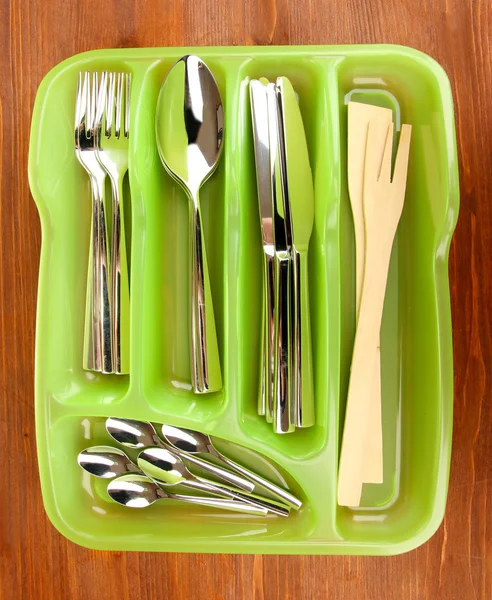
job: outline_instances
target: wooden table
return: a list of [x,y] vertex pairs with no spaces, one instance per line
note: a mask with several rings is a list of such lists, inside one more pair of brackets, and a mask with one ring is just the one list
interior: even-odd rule
[[[293,599],[464,600],[492,598],[492,395],[488,372],[492,355],[491,319],[492,309],[492,55],[491,50],[492,2],[485,0],[282,0],[193,2],[181,0],[167,2],[32,0],[3,0],[0,10],[0,150],[0,294],[1,302],[0,325],[0,441],[3,488],[0,505],[0,600],[184,599],[251,600]],[[64,539],[50,524],[43,509],[37,472],[33,404],[33,366],[37,276],[40,241],[38,216],[27,185],[27,157],[31,109],[40,80],[54,64],[78,52],[94,48],[181,45],[298,44],[375,43],[379,42],[407,44],[430,54],[442,64],[450,77],[455,97],[461,183],[461,213],[451,249],[450,272],[455,354],[455,415],[454,448],[446,519],[436,535],[424,546],[408,554],[390,558],[229,556],[104,553],[85,550]]]

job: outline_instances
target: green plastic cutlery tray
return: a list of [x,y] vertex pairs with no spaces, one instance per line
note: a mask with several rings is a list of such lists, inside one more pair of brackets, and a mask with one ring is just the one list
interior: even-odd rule
[[[441,67],[428,56],[406,47],[386,46],[350,46],[171,48],[98,50],[74,56],[55,67],[41,83],[34,106],[29,157],[30,186],[40,214],[43,236],[40,265],[37,324],[35,401],[39,465],[45,508],[54,525],[72,541],[96,549],[291,554],[394,554],[410,550],[427,540],[441,523],[445,507],[451,447],[453,391],[452,344],[448,278],[448,251],[460,204],[452,97],[448,80]],[[299,97],[315,184],[315,223],[310,245],[310,286],[315,382],[316,426],[279,436],[257,413],[261,306],[261,236],[258,212],[248,82],[263,75],[273,81],[279,74],[289,77]],[[384,449],[384,484],[364,486],[360,509],[339,508],[336,501],[337,467],[355,326],[355,245],[346,174],[347,98],[393,106],[398,122],[411,123],[413,130],[406,201],[393,250],[381,334]],[[127,216],[131,263],[130,376],[92,374],[82,370],[84,315],[91,206],[89,180],[74,153],[74,109],[78,71],[126,70],[132,72],[132,91]],[[116,505],[105,494],[105,481],[92,479],[77,466],[77,453],[88,445],[110,443],[103,424],[108,415],[186,426],[224,438],[221,448],[261,474],[288,485],[305,502],[301,510],[287,518],[245,516],[166,501],[138,511]],[[164,171],[155,144],[155,110],[159,90],[170,67],[181,55],[195,53],[207,62],[219,83],[225,110],[224,154],[217,171],[202,190],[202,210],[224,385],[220,393],[196,397],[190,389],[188,302],[189,296],[188,203],[181,189]]]

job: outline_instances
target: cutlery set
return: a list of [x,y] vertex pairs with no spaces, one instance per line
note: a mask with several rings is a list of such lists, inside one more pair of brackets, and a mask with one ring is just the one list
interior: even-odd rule
[[[92,210],[86,306],[83,365],[85,369],[105,373],[128,374],[129,328],[129,283],[124,222],[123,181],[128,169],[128,141],[130,133],[130,113],[131,75],[124,73],[103,72],[99,78],[98,73],[79,73],[75,113],[75,149],[77,158],[89,176],[92,194]],[[109,245],[108,226],[105,197],[105,182],[109,177],[112,192],[111,217],[112,241]]]
[[260,388],[258,413],[271,422],[276,433],[290,433],[297,427],[311,427],[315,422],[308,274],[308,247],[314,220],[314,192],[306,138],[302,119],[295,92],[290,81],[285,77],[279,77],[275,84],[263,79],[250,81],[250,92],[258,196],[263,248],[263,287]]
[[[140,508],[148,506],[161,499],[166,498],[254,515],[265,515],[269,513],[287,517],[291,508],[297,510],[303,505],[291,492],[275,484],[233,461],[218,451],[209,436],[187,429],[162,424],[154,427],[151,423],[119,418],[107,418],[106,429],[113,441],[128,449],[139,451],[135,461],[122,450],[112,446],[94,446],[81,451],[78,456],[78,464],[93,476],[111,480],[106,490],[111,498],[124,506]],[[216,479],[212,480],[194,474],[189,470],[188,465],[198,467]],[[204,493],[212,496],[181,494],[180,488]],[[273,498],[267,498],[258,493],[265,489]],[[207,456],[202,459],[198,454]],[[209,458],[214,457],[216,462]]]
[[[262,307],[258,411],[279,435],[315,425],[315,417],[308,264],[309,243],[314,223],[314,190],[307,141],[298,98],[289,79],[279,76],[274,84],[263,78],[250,80],[249,85],[260,228],[262,236]],[[352,101],[348,103],[348,145],[347,172],[356,243],[356,306],[357,322],[338,475],[338,504],[358,507],[363,483],[383,483],[383,454],[379,333],[391,250],[404,200],[411,127],[403,124],[392,176],[393,118],[392,110]],[[75,148],[77,157],[89,176],[92,194],[92,211],[84,342],[84,369],[106,373],[125,374],[129,373],[129,280],[124,221],[123,182],[128,169],[131,81],[128,73],[79,73],[75,115]],[[151,423],[109,418],[105,426],[115,442],[140,452],[135,463],[117,448],[92,447],[79,454],[79,464],[94,475],[112,479],[107,491],[115,501],[130,506],[146,506],[164,497],[257,514],[272,513],[287,516],[291,507],[298,509],[301,503],[288,492],[218,453],[208,435],[163,424],[158,433]],[[188,54],[174,64],[164,81],[157,102],[155,129],[158,153],[167,172],[184,190],[189,202],[190,283],[190,356],[192,389],[197,395],[221,390],[222,379],[200,203],[200,189],[216,169],[222,153],[224,137],[224,111],[218,86],[208,66],[199,58]],[[209,493],[219,498],[191,497],[168,490],[176,485]],[[210,481],[190,473],[187,464],[203,469],[222,482]],[[105,179],[109,179],[112,192],[111,211],[106,210]],[[271,501],[255,493],[257,484],[277,499]],[[198,455],[213,455],[221,466]]]

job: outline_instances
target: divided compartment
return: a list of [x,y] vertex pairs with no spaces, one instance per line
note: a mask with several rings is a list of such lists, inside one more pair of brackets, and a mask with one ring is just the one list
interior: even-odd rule
[[[170,499],[160,501],[144,509],[134,509],[120,506],[107,495],[106,487],[110,480],[92,477],[77,465],[77,455],[81,450],[94,445],[110,445],[123,449],[134,461],[139,452],[123,448],[114,442],[105,430],[104,417],[77,416],[63,416],[54,421],[48,436],[48,446],[63,446],[64,451],[54,453],[51,462],[52,475],[51,490],[43,490],[45,495],[53,494],[56,524],[66,536],[92,548],[106,548],[127,545],[135,549],[177,551],[186,549],[190,539],[194,540],[203,551],[210,551],[209,544],[220,540],[224,543],[246,546],[258,540],[280,544],[290,541],[303,541],[315,527],[313,509],[308,503],[298,511],[292,511],[288,519],[272,515],[262,516],[248,515],[190,504]],[[280,485],[288,486],[298,497],[304,499],[305,495],[288,474],[245,449],[220,440],[216,446],[227,455]],[[169,487],[170,492],[194,495],[193,491],[181,485]],[[196,472],[196,468],[188,464],[189,469]]]
[[[422,64],[405,56],[393,57],[391,63],[359,56],[348,57],[338,66],[342,170],[346,172],[347,109],[346,96],[351,91],[353,100],[399,109],[400,114],[395,110],[397,130],[403,122],[413,125],[405,204],[393,247],[387,286],[381,333],[381,351],[384,481],[381,485],[364,484],[360,508],[337,507],[337,529],[344,538],[359,542],[367,540],[398,543],[408,539],[408,531],[420,530],[421,535],[431,526],[439,481],[438,472],[442,468],[441,446],[445,441],[447,423],[442,423],[442,402],[441,357],[439,343],[438,300],[436,292],[438,275],[436,264],[445,260],[440,249],[446,248],[450,238],[443,234],[448,216],[448,180],[442,176],[448,169],[447,149],[442,145],[446,125],[441,106],[442,98],[437,78],[431,78]],[[345,266],[341,273],[341,404],[340,435],[342,430],[355,328],[355,246],[352,217],[346,178],[342,178],[340,203],[341,251]]]
[[[139,371],[142,394],[153,410],[161,414],[189,418],[196,422],[208,421],[222,411],[227,385],[226,360],[225,355],[228,351],[224,341],[225,307],[224,277],[225,239],[228,234],[226,215],[225,181],[228,146],[226,121],[224,151],[216,170],[200,190],[201,209],[208,266],[223,381],[223,390],[211,394],[195,395],[191,388],[190,345],[190,301],[189,206],[190,202],[183,189],[166,171],[159,157],[155,134],[155,120],[158,95],[167,74],[181,54],[151,63],[138,83],[135,122],[135,135],[132,139],[132,170],[135,186],[139,191],[139,214],[138,225],[142,242],[140,248],[142,275],[138,304],[132,314],[133,320],[134,350],[139,353]],[[216,60],[209,65],[218,83],[226,113],[228,101],[224,71]]]
[[[114,60],[95,56],[88,59],[58,65],[49,76],[50,80],[42,107],[42,117],[39,122],[38,145],[30,148],[30,182],[45,228],[50,235],[45,235],[42,248],[43,264],[47,265],[44,277],[40,277],[38,314],[44,311],[44,318],[37,323],[37,361],[39,366],[40,354],[51,369],[38,369],[42,374],[44,391],[64,405],[82,406],[106,405],[121,402],[127,393],[130,385],[130,375],[109,375],[82,370],[83,344],[92,201],[89,176],[76,157],[74,149],[74,128],[78,71],[131,70],[125,60]],[[105,202],[108,228],[111,233],[111,186],[107,177]],[[130,204],[125,197],[127,243],[130,247],[132,225]],[[128,175],[125,179],[125,192],[129,192]],[[33,168],[35,163],[36,179],[32,178]]]
[[[238,186],[240,191],[241,237],[239,260],[239,286],[237,292],[241,320],[238,332],[238,354],[241,367],[241,391],[240,405],[242,429],[247,436],[261,441],[287,459],[305,460],[326,449],[328,439],[336,439],[336,417],[338,398],[338,326],[339,318],[338,295],[338,203],[339,169],[337,122],[333,117],[332,104],[337,102],[334,66],[339,58],[316,59],[308,56],[268,57],[253,57],[243,65],[240,76],[241,81],[240,110],[237,120],[239,146],[236,155]],[[315,187],[315,220],[309,248],[309,277],[316,420],[315,426],[296,430],[292,433],[282,435],[274,433],[272,425],[257,413],[260,370],[261,303],[262,277],[262,246],[257,191],[249,90],[249,81],[263,77],[274,83],[279,75],[288,77],[298,95],[308,144],[308,148]],[[336,470],[335,459],[327,458]]]

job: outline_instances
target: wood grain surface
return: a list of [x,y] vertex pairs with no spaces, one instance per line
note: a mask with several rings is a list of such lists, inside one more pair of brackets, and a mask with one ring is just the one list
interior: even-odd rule
[[[489,0],[262,0],[174,0],[169,2],[136,0],[1,0],[0,5],[0,387],[0,449],[1,453],[0,532],[0,600],[200,599],[233,600],[335,600],[342,599],[413,600],[490,599],[492,595],[492,393],[490,384],[492,291],[492,56],[491,52],[492,4]],[[39,81],[56,63],[78,52],[94,48],[184,45],[300,44],[375,43],[380,42],[410,45],[433,56],[443,65],[451,80],[455,97],[461,184],[461,212],[449,259],[454,330],[455,388],[454,448],[447,511],[443,525],[426,545],[408,554],[392,558],[243,556],[113,553],[91,552],[65,540],[49,523],[42,506],[36,461],[33,401],[33,360],[40,231],[36,208],[30,196],[27,177],[27,156],[31,111]]]

